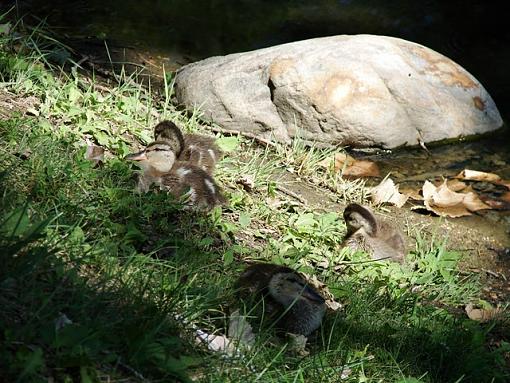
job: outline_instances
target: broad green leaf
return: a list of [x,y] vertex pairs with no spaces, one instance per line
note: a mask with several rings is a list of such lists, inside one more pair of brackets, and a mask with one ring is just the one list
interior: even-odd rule
[[231,137],[222,137],[216,140],[217,145],[224,151],[228,153],[233,151],[237,148],[239,144],[239,140],[238,137],[234,136],[229,136]]
[[240,212],[239,217],[239,223],[242,228],[246,228],[250,225],[251,221],[251,216],[248,214],[244,212]]
[[223,262],[224,266],[228,266],[229,265],[233,262],[234,258],[234,253],[232,249],[230,249],[226,251],[223,256]]

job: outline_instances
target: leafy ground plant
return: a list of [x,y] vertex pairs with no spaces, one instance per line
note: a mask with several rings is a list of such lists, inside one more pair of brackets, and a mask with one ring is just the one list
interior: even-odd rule
[[[370,261],[366,254],[348,252],[339,248],[346,229],[338,211],[317,210],[281,191],[281,168],[292,166],[314,187],[322,187],[314,167],[302,167],[302,158],[313,164],[302,147],[282,158],[277,149],[261,147],[241,137],[217,137],[227,153],[217,172],[218,181],[224,186],[231,205],[207,214],[185,212],[166,194],[154,192],[141,195],[134,192],[134,169],[121,157],[134,146],[150,140],[150,128],[158,116],[179,122],[188,132],[199,129],[199,112],[190,117],[174,109],[168,97],[160,101],[145,88],[125,76],[120,83],[106,86],[76,70],[64,73],[46,65],[48,52],[34,48],[41,37],[35,30],[16,46],[10,36],[2,36],[0,56],[0,100],[25,100],[16,111],[2,109],[0,125],[1,221],[0,318],[0,375],[5,381],[105,381],[312,382],[405,382],[508,381],[509,373],[505,361],[508,343],[490,344],[493,331],[506,332],[504,325],[476,323],[459,314],[459,306],[478,298],[480,288],[476,279],[459,273],[457,264],[461,254],[436,241],[421,237],[404,265]],[[232,285],[247,261],[259,260],[289,265],[323,282],[345,309],[328,313],[321,329],[309,342],[309,356],[291,354],[286,343],[275,338],[271,330],[258,332],[256,344],[251,350],[231,357],[208,351],[193,340],[196,328],[213,333],[226,334],[228,316],[237,303]],[[102,167],[83,158],[87,139],[109,149]],[[358,201],[364,198],[363,184],[350,191],[348,181],[338,179],[346,191],[338,198]],[[322,158],[316,150],[311,155]]]

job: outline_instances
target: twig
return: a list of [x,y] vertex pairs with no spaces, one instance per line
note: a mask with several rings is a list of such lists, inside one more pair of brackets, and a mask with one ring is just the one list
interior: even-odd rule
[[145,377],[139,372],[135,370],[135,369],[124,363],[119,360],[118,359],[117,364],[118,366],[124,369],[135,376],[138,379],[142,381],[146,381]]
[[225,134],[233,135],[238,134],[236,135],[241,135],[254,140],[267,146],[277,147],[277,144],[273,142],[259,137],[251,133],[239,131],[240,130],[229,129],[225,129],[218,127],[210,127],[210,129],[214,132]]
[[289,190],[282,186],[278,185],[276,186],[276,190],[280,191],[294,198],[300,202],[304,205],[308,204],[307,203],[307,201],[301,197],[301,196],[290,190]]

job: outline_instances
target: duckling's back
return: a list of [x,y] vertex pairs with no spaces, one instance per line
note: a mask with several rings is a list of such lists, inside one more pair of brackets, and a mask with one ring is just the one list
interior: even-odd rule
[[267,294],[267,288],[271,279],[276,273],[283,272],[293,272],[293,270],[287,267],[273,264],[263,263],[250,265],[241,275],[236,282],[235,287],[240,297],[242,298],[248,295],[259,294]]
[[399,262],[402,262],[405,256],[406,250],[405,242],[402,234],[385,221],[379,220],[377,222],[377,230],[375,235],[367,234],[362,228],[346,238],[343,245],[349,247],[354,250],[360,250],[366,252],[373,260],[380,260],[387,259]]
[[179,156],[179,160],[183,161],[187,161],[196,166],[201,168],[210,174],[212,174],[217,163],[221,158],[223,154],[219,147],[217,146],[213,137],[204,136],[195,134],[186,134],[184,137],[184,149]]
[[185,162],[177,161],[171,171],[161,178],[161,187],[177,197],[186,197],[186,205],[200,209],[209,209],[217,205],[225,204],[226,200],[219,187],[211,176],[201,168]]

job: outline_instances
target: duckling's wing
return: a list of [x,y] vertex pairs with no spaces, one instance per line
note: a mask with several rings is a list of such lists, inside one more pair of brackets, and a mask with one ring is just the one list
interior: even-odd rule
[[381,220],[380,224],[379,233],[378,237],[384,241],[398,253],[404,255],[406,251],[406,244],[402,232],[387,222]]
[[211,137],[194,134],[188,134],[184,136],[185,144],[185,149],[182,154],[183,159],[195,163],[197,162],[197,157],[200,156],[202,161],[206,161],[215,163],[220,160],[223,155],[223,153],[219,147],[215,144],[215,138]]

